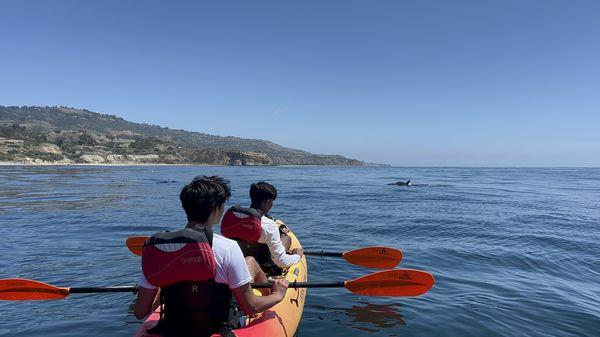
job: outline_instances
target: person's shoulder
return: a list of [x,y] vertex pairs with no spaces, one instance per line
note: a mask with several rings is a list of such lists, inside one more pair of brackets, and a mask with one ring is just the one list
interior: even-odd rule
[[251,282],[252,279],[250,275],[243,255],[237,242],[214,233],[213,238],[213,249],[217,262],[217,272],[215,278],[216,282],[227,284],[232,289],[238,288],[244,284]]
[[230,256],[243,255],[241,249],[236,241],[222,236],[214,233],[213,238],[213,251],[217,254],[223,254],[220,256]]
[[261,231],[264,233],[268,234],[272,234],[278,231],[278,227],[276,223],[271,219],[267,217],[263,216],[261,219]]
[[238,247],[238,245],[236,241],[225,237],[221,235],[217,234],[213,234],[213,246],[218,245],[220,248],[225,249],[230,249],[233,247]]
[[275,221],[271,218],[264,215],[261,218],[261,222],[263,225],[266,224],[274,226],[276,226],[276,225]]

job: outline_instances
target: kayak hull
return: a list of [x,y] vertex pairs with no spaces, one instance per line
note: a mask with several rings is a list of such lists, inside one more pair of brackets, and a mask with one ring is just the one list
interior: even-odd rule
[[[262,313],[251,316],[244,327],[234,330],[234,334],[238,337],[291,337],[296,335],[303,311],[306,297],[306,288],[289,288],[284,299],[279,303],[268,310]],[[290,267],[285,275],[286,280],[291,283],[295,281],[300,282],[306,282],[308,277],[307,263],[304,255],[301,260],[296,264]],[[149,316],[135,334],[134,337],[152,336],[161,336],[156,334],[147,334],[146,331],[155,326],[159,319],[160,315],[158,309]],[[288,233],[292,240],[291,249],[297,248],[301,248],[301,244],[293,233]],[[254,290],[255,294],[260,294],[258,291]],[[217,334],[212,336],[221,336]]]

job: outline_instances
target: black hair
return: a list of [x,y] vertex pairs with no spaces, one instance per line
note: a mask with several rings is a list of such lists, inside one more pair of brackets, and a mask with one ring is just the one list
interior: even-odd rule
[[227,201],[231,195],[231,192],[228,180],[217,176],[197,176],[188,184],[183,187],[180,194],[180,201],[186,213],[188,221],[192,221],[205,222],[213,211],[213,210]]
[[250,195],[251,203],[254,205],[259,204],[263,201],[270,199],[275,200],[277,196],[277,192],[276,188],[272,185],[265,182],[261,181],[256,183],[251,184],[249,193]]

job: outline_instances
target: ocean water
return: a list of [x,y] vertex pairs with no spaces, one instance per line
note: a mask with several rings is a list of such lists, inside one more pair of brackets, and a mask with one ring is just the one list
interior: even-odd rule
[[[229,204],[248,204],[248,184],[261,179],[275,184],[280,193],[271,214],[290,224],[306,248],[342,251],[372,245],[386,245],[402,249],[405,257],[400,266],[433,272],[437,282],[430,292],[418,298],[387,298],[356,296],[343,289],[310,289],[298,336],[600,336],[600,169],[586,168],[553,169],[433,168],[241,167],[0,167],[0,278],[25,277],[61,286],[107,286],[135,284],[140,271],[139,259],[128,252],[123,241],[130,235],[148,235],[159,230],[180,228],[186,222],[178,200],[179,189],[195,175],[222,175],[231,180],[234,194]],[[0,302],[0,336],[90,336],[94,335],[131,336],[140,324],[132,314],[133,294],[72,295],[65,300],[38,302]],[[373,271],[332,259],[310,257],[309,262],[309,281],[334,281],[354,278]],[[392,186],[387,183],[409,179],[415,184],[409,187]]]

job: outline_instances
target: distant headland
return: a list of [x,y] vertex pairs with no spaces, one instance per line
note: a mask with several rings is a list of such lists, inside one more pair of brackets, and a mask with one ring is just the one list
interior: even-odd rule
[[224,137],[189,131],[171,129],[153,125],[130,122],[116,116],[62,106],[49,107],[33,106],[0,106],[0,164],[64,165],[75,164],[124,165],[156,164],[253,166],[254,165],[326,165],[359,166],[372,165],[356,159],[352,159],[337,155],[322,155],[285,147],[266,140]]

